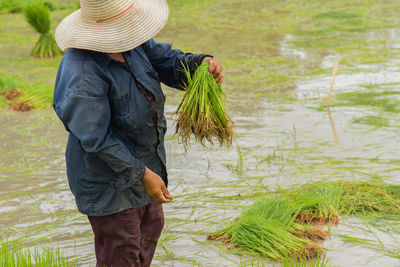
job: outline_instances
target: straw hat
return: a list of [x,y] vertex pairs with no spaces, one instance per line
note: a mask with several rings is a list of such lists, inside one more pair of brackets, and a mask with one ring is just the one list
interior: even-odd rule
[[63,19],[56,29],[55,38],[59,47],[63,50],[70,48],[77,48],[90,50],[107,53],[112,53],[128,51],[140,45],[156,35],[163,27],[167,21],[169,12],[166,0],[80,0],[81,8]]

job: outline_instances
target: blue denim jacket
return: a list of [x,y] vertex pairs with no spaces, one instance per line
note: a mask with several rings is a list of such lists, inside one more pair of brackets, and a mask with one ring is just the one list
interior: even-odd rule
[[[181,62],[187,62],[192,73],[206,55],[185,53],[179,50],[173,50],[170,44],[160,43],[152,39],[134,49],[123,53],[127,64],[116,61],[104,53],[78,49],[68,49],[60,64],[55,85],[53,107],[69,133],[66,155],[67,174],[70,188],[75,197],[79,211],[90,216],[109,215],[130,208],[134,208],[146,205],[154,201],[146,194],[142,181],[146,166],[167,181],[164,137],[167,127],[164,111],[165,97],[161,88],[160,82],[180,90],[186,79],[181,69]],[[136,86],[135,79],[154,95],[157,119],[155,121],[152,107],[145,97]]]

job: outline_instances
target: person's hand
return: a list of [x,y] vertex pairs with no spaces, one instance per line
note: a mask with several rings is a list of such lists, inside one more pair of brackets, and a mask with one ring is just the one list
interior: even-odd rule
[[145,190],[149,196],[153,198],[154,200],[160,204],[169,202],[173,199],[166,187],[164,181],[161,179],[162,178],[152,171],[150,169],[146,168],[145,174],[142,180],[144,185]]
[[223,79],[222,66],[217,59],[210,57],[205,57],[203,60],[203,62],[208,62],[210,63],[209,72],[211,75],[212,73],[219,87],[222,83]]

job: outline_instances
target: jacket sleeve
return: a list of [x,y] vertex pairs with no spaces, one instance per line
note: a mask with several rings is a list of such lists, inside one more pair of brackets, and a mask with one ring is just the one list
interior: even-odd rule
[[183,63],[188,67],[192,75],[200,64],[206,56],[213,57],[209,55],[201,54],[184,53],[180,50],[176,49],[172,49],[172,45],[168,43],[164,43],[158,42],[154,39],[151,39],[145,43],[143,47],[152,65],[155,69],[161,82],[169,86],[174,88],[183,90],[187,81],[187,79],[183,71]]
[[[66,129],[79,140],[83,150],[88,153],[94,153],[106,163],[115,173],[119,174],[119,181],[127,187],[131,186],[135,182],[139,180],[144,176],[145,170],[144,164],[135,158],[129,151],[122,141],[115,136],[109,126],[110,122],[110,109],[108,95],[109,85],[100,78],[92,74],[87,74],[83,75],[77,75],[79,78],[68,77],[69,83],[63,82],[56,83],[56,90],[65,90],[64,98],[54,103],[55,111],[62,121]],[[57,88],[63,84],[69,84],[64,88]]]

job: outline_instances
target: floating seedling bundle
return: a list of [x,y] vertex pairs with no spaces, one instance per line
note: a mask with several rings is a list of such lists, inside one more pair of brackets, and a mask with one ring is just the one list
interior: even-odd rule
[[336,225],[339,220],[339,210],[340,202],[343,196],[343,185],[337,184],[328,184],[313,184],[308,186],[304,186],[302,191],[298,193],[295,199],[296,204],[302,207],[300,212],[297,217],[298,221],[310,224],[321,224],[330,223]]
[[[293,203],[286,199],[273,198],[271,199],[265,199],[257,201],[252,207],[242,213],[240,217],[227,227],[219,231],[208,236],[208,240],[223,240],[234,248],[245,250],[251,254],[264,256],[276,260],[281,260],[288,257],[305,258],[314,258],[324,253],[312,239],[316,236],[321,240],[321,235],[317,234],[313,234],[314,231],[323,232],[319,229],[315,230],[310,226],[295,222],[296,216],[300,210]],[[327,237],[326,231],[323,236]]]
[[192,133],[197,140],[204,145],[204,141],[206,140],[213,144],[213,139],[217,139],[220,145],[229,145],[232,143],[233,129],[233,123],[225,111],[223,103],[223,98],[224,94],[222,89],[216,82],[212,75],[208,73],[210,63],[206,62],[199,66],[192,77],[189,69],[183,63],[182,65],[188,81],[185,94],[176,112],[178,117],[176,124],[176,131],[180,137],[180,141],[185,144],[189,144]]
[[63,54],[61,50],[57,45],[53,35],[50,32],[50,22],[49,7],[42,3],[33,3],[25,8],[24,13],[25,17],[27,21],[40,35],[39,39],[36,43],[34,47],[31,52],[32,56],[41,58],[44,57],[52,57]]
[[337,224],[340,216],[356,216],[375,221],[379,220],[400,221],[400,185],[391,185],[379,182],[339,182],[320,182],[304,185],[299,188],[288,190],[281,189],[277,192],[272,192],[263,199],[258,200],[253,206],[243,212],[240,217],[224,228],[207,236],[209,240],[221,241],[228,244],[230,248],[252,255],[260,255],[279,261],[290,258],[300,259],[317,257],[324,254],[323,250],[319,247],[318,242],[325,239],[330,235],[320,227],[327,224]]

